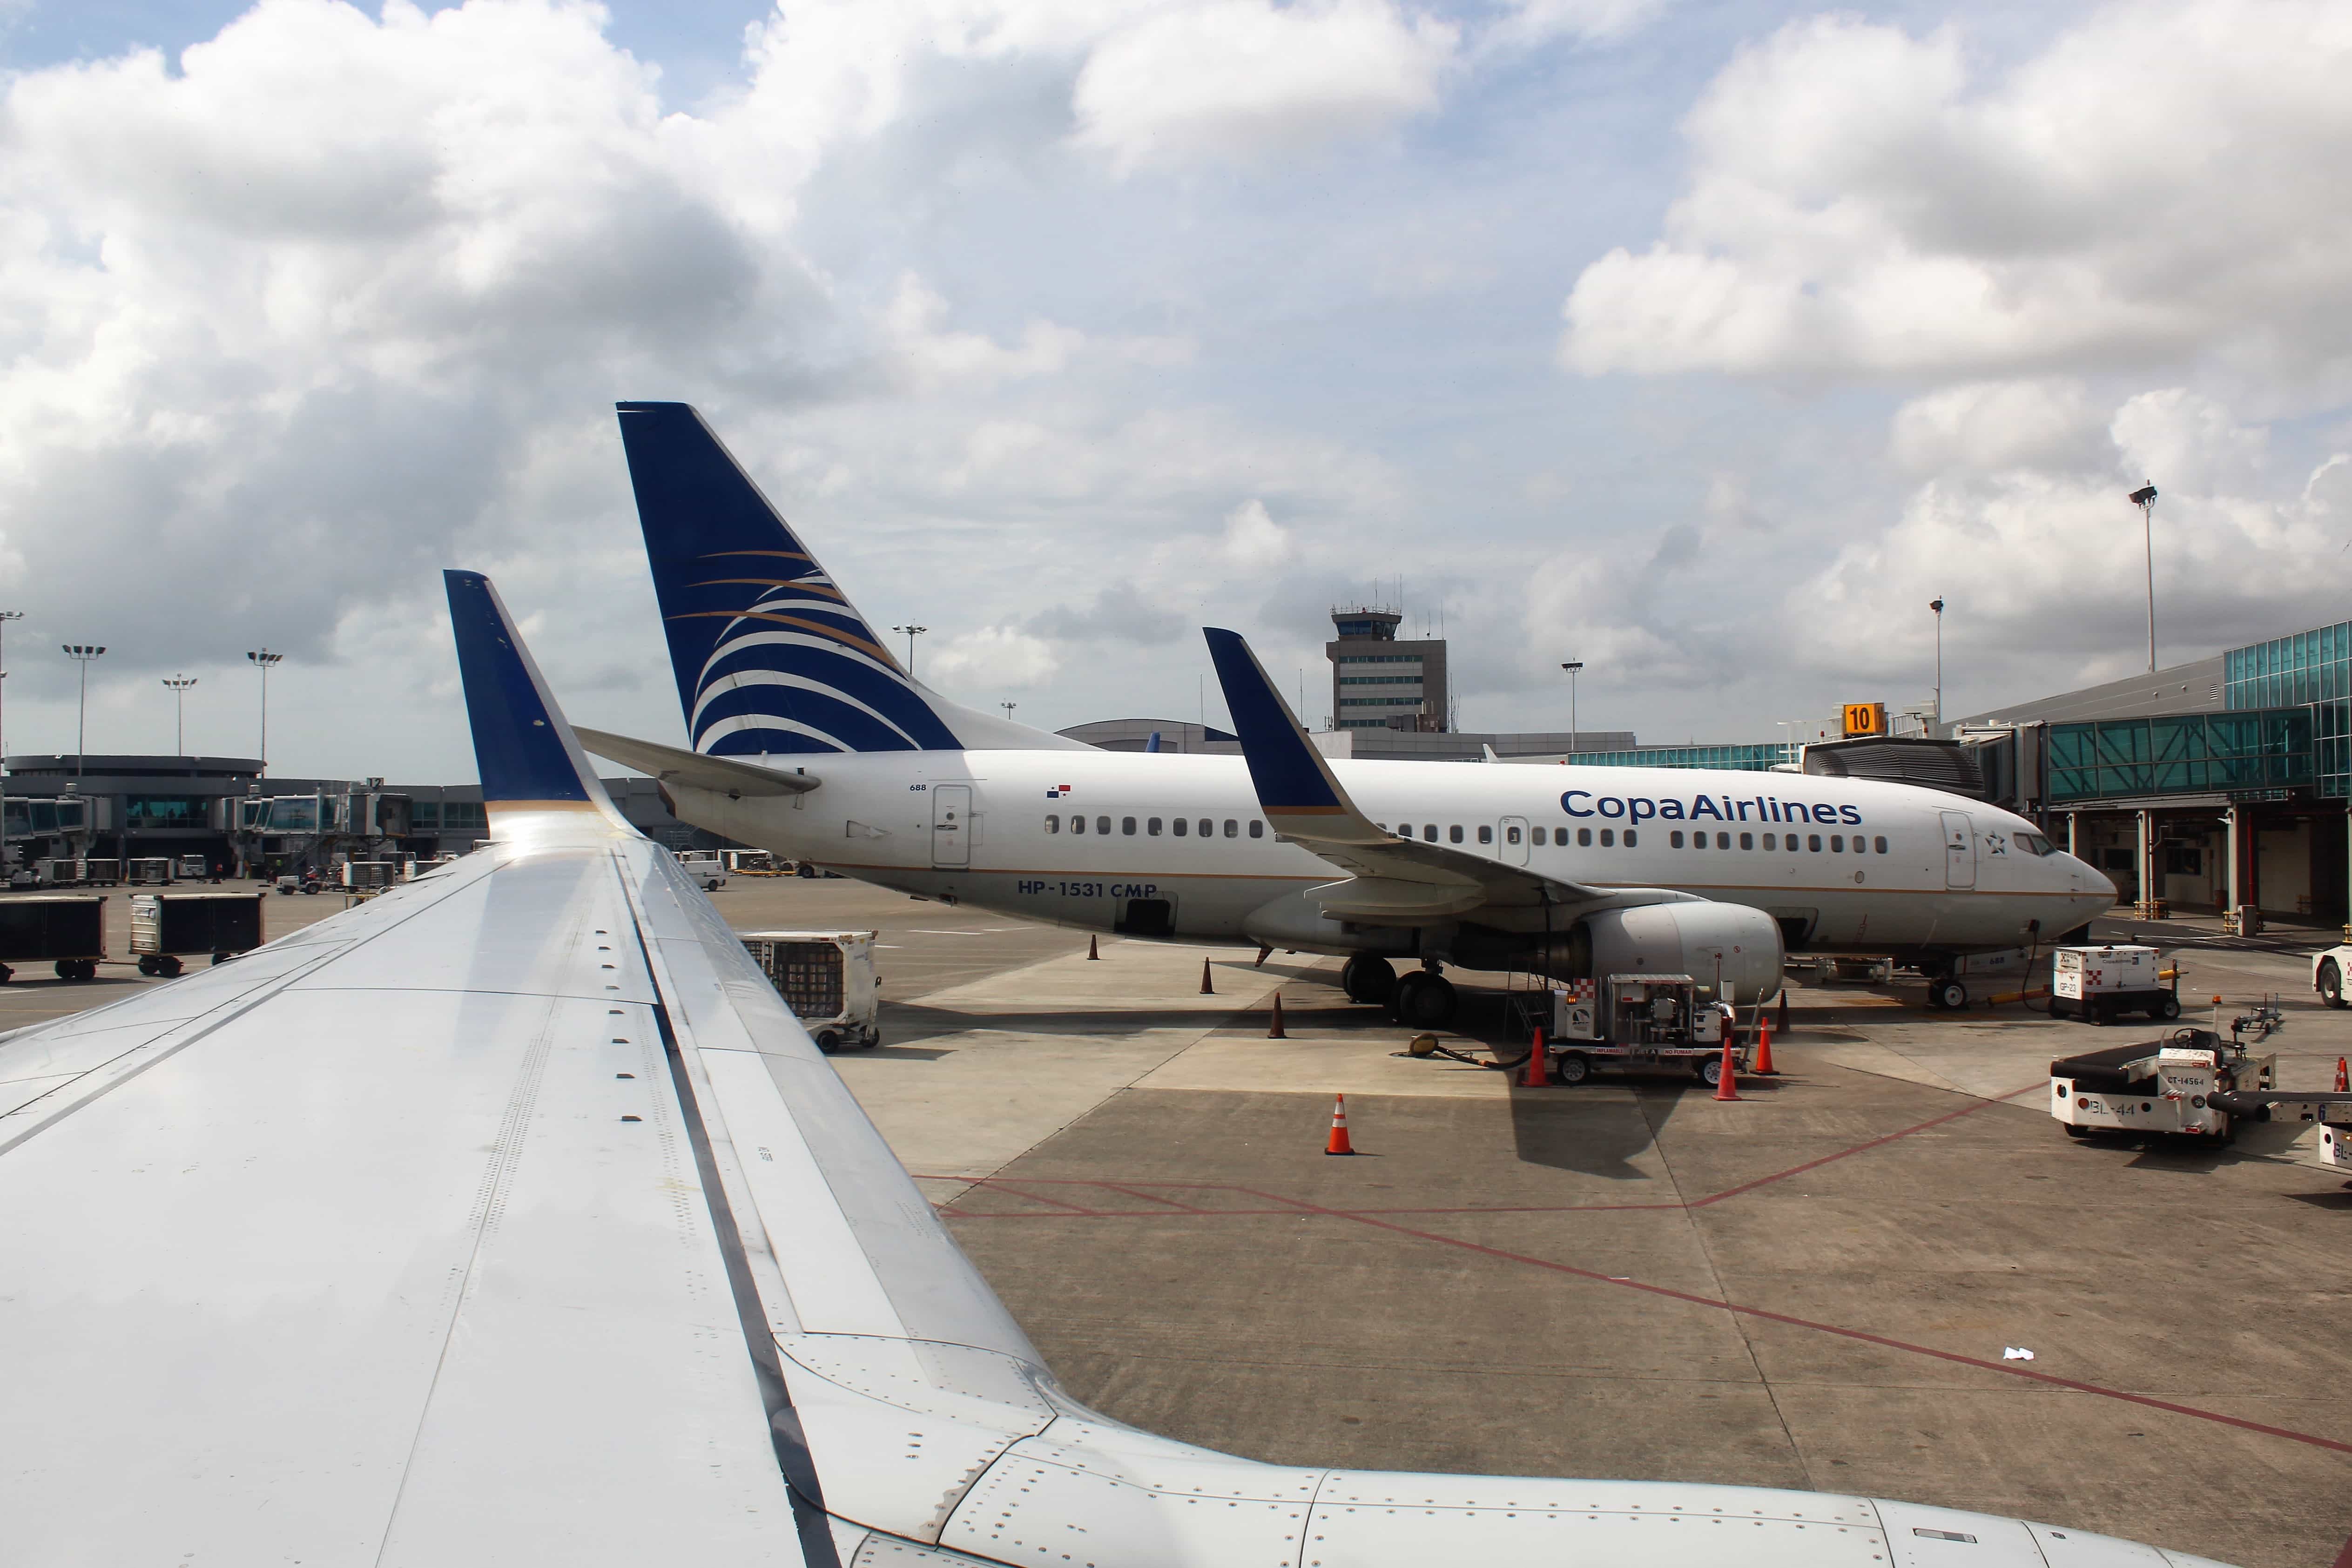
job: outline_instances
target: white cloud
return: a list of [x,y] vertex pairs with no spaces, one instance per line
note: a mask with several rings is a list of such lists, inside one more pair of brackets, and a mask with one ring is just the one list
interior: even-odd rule
[[1401,10],[1388,0],[1208,0],[1202,4],[1165,7],[1114,30],[1092,49],[1078,78],[1073,100],[1081,144],[1103,153],[1118,172],[1202,158],[1243,159],[1315,149],[1339,138],[1360,135],[1435,108],[1460,37],[1456,26]]
[[1513,0],[1510,14],[1489,31],[1488,42],[1516,48],[1538,45],[1562,37],[1591,42],[1613,41],[1640,30],[1665,9],[1670,0]]
[[1262,572],[1286,562],[1296,554],[1296,548],[1288,531],[1273,520],[1262,500],[1253,497],[1227,515],[1219,553],[1227,566],[1240,572]]
[[1916,476],[1960,469],[1982,473],[2020,466],[2095,463],[2107,448],[2105,421],[2082,382],[2072,377],[1961,383],[1908,402],[1894,415],[1889,452],[1898,467]]
[[1613,250],[1584,269],[1567,301],[1562,361],[1578,371],[1931,372],[1984,375],[2223,355],[2299,376],[2334,373],[2352,361],[2352,210],[2341,199],[2342,149],[2352,142],[2352,13],[2332,0],[2170,0],[2114,5],[2060,33],[2038,54],[2001,72],[1980,69],[1954,29],[1921,37],[1845,16],[1796,22],[1740,54],[1717,77],[1686,120],[1692,176],[1651,248]]
[[1013,626],[990,626],[952,639],[921,667],[923,681],[945,691],[972,695],[965,699],[977,705],[991,700],[986,694],[1000,690],[1024,690],[1043,685],[1059,667],[1059,661],[1051,644],[1042,638]]

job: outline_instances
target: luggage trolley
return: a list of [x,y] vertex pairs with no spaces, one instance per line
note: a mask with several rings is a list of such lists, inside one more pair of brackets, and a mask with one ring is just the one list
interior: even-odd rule
[[878,1009],[879,977],[875,974],[876,931],[767,931],[744,934],[740,940],[821,1050],[869,1049],[879,1043]]

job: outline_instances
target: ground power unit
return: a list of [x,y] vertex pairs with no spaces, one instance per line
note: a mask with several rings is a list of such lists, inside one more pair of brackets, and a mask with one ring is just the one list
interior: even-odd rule
[[2099,1026],[2137,1013],[2156,1021],[2179,1018],[2178,972],[2163,970],[2159,950],[2154,946],[2110,945],[2100,946],[2069,946],[2053,949],[2050,1012],[2054,1017],[2074,1017]]

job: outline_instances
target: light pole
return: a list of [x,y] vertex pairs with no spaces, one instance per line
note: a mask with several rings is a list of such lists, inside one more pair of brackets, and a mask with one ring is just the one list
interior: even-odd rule
[[1577,711],[1577,674],[1584,666],[1581,661],[1562,662],[1560,667],[1570,674],[1571,685],[1571,739],[1570,750],[1572,755],[1580,749]]
[[1935,658],[1934,725],[1939,730],[1941,724],[1941,695],[1942,678],[1941,657],[1941,618],[1946,601],[1939,596],[1931,601],[1929,607],[1935,617]]
[[2148,668],[2151,674],[2157,671],[2155,605],[2153,592],[2152,509],[2158,492],[2151,483],[2131,493],[2127,499],[2142,510],[2147,566],[2148,644]]
[[175,674],[174,677],[164,678],[161,683],[174,693],[176,706],[175,734],[176,755],[184,756],[184,692],[199,683],[196,677],[185,677]]
[[267,756],[267,701],[268,677],[271,667],[282,661],[284,654],[270,653],[266,646],[259,651],[247,651],[247,657],[259,668],[261,675],[260,736],[259,740],[259,772],[266,774]]
[[910,624],[900,626],[894,626],[891,630],[907,634],[908,644],[908,674],[910,679],[915,675],[915,638],[931,629],[922,625]]
[[[5,883],[7,859],[5,834],[5,769],[0,768],[0,884]],[[0,611],[0,632],[4,632],[6,622],[23,618],[25,612],[15,611]],[[5,683],[5,672],[4,658],[0,658],[0,683]],[[0,764],[5,764],[5,738],[0,738]]]
[[61,644],[64,653],[79,664],[79,695],[78,702],[78,746],[77,779],[86,771],[86,713],[87,671],[89,664],[108,651],[103,645]]
[[1017,704],[1012,701],[1003,701],[998,705],[1006,712],[1009,723],[1011,721]]

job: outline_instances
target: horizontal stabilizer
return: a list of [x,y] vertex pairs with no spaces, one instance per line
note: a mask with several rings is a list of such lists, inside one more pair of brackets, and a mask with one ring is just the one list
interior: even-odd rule
[[583,745],[595,755],[643,772],[659,781],[739,798],[785,797],[815,789],[821,780],[803,774],[780,772],[774,769],[583,727],[575,730]]

